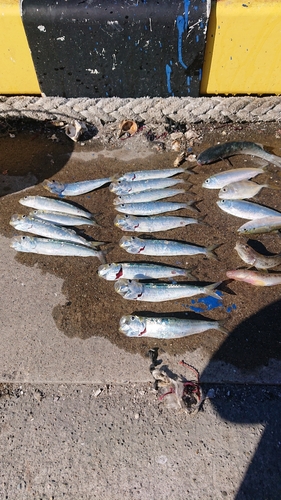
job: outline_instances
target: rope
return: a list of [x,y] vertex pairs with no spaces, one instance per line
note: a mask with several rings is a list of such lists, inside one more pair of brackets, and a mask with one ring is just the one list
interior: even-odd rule
[[203,122],[268,122],[281,120],[281,97],[275,96],[254,97],[250,96],[222,97],[221,96],[192,98],[188,97],[181,98],[177,97],[161,98],[116,98],[118,97],[96,99],[80,98],[14,96],[12,97],[0,96],[0,118],[30,118],[38,120],[58,120],[67,121],[74,119],[85,121],[99,127],[119,122],[125,119],[129,119],[153,125],[163,123],[168,118],[180,123],[191,124]]

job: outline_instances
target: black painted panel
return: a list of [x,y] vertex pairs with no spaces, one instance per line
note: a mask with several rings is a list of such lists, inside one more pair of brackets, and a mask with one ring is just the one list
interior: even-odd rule
[[48,96],[77,97],[139,97],[198,96],[201,77],[207,26],[207,2],[200,0],[146,0],[122,0],[103,0],[99,2],[95,0],[57,0],[53,1],[39,0],[22,0],[22,16],[41,91]]

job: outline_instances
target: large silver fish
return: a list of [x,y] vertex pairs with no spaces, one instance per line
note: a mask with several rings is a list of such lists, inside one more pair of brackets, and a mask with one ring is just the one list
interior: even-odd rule
[[170,202],[156,201],[157,202],[137,203],[129,203],[117,205],[113,208],[119,212],[124,213],[131,215],[153,215],[183,209],[185,208],[195,212],[199,212],[191,205],[195,202],[193,201],[188,201],[185,203]]
[[277,266],[281,264],[281,254],[270,256],[261,254],[253,249],[252,247],[247,244],[240,242],[236,242],[235,249],[242,260],[248,265],[253,266],[257,269],[269,269]]
[[198,219],[176,216],[153,216],[149,217],[145,216],[144,217],[138,216],[138,217],[131,215],[127,214],[123,216],[118,214],[114,220],[114,224],[119,228],[124,231],[145,232],[150,232],[165,231],[170,229],[174,229],[179,227],[183,227],[190,224],[195,224],[199,223],[202,219]]
[[104,265],[105,261],[105,257],[104,252],[95,250],[95,249],[85,246],[76,244],[71,242],[50,239],[25,236],[13,237],[10,246],[17,251],[21,252],[57,256],[70,256],[93,257],[97,257]]
[[53,239],[57,239],[63,241],[68,241],[90,247],[97,246],[103,244],[103,242],[95,241],[88,241],[83,237],[79,235],[73,230],[66,227],[60,226],[52,223],[48,221],[38,219],[23,215],[14,214],[11,219],[10,223],[14,228],[18,230]]
[[61,212],[53,212],[41,210],[34,210],[29,213],[29,217],[33,217],[41,220],[45,220],[53,223],[58,225],[69,226],[74,226],[89,225],[94,226],[98,225],[96,221],[88,218],[75,215],[68,214]]
[[93,215],[89,212],[72,204],[71,202],[60,200],[53,198],[44,197],[40,196],[26,196],[20,199],[19,203],[25,206],[41,210],[53,211],[54,212],[60,212],[84,217],[92,219]]
[[183,242],[179,242],[171,240],[153,239],[143,239],[132,236],[123,236],[119,243],[120,247],[124,249],[129,253],[134,254],[157,256],[163,256],[196,255],[201,254],[207,257],[218,259],[213,252],[219,246],[219,244],[208,247],[204,247]]
[[75,196],[87,193],[97,189],[106,184],[110,183],[112,179],[111,177],[107,178],[103,178],[99,179],[82,181],[71,183],[61,183],[57,181],[51,181],[47,180],[43,181],[43,187],[52,193],[58,195],[62,197],[67,196]]
[[265,160],[281,168],[281,158],[273,154],[271,154],[265,151],[262,146],[252,142],[246,141],[231,141],[233,142],[228,142],[211,147],[199,154],[197,158],[198,165],[209,164],[217,161],[234,155],[241,154],[256,156]]
[[178,189],[151,189],[144,191],[116,197],[113,201],[113,205],[118,205],[126,203],[130,203],[149,202],[155,201],[175,196],[182,193],[186,193],[184,189]]
[[264,173],[263,168],[240,168],[236,169],[232,169],[218,173],[213,175],[208,178],[203,182],[202,187],[210,189],[219,189],[229,184],[243,180],[247,180],[256,176],[260,174]]
[[160,178],[155,179],[151,179],[140,181],[136,181],[132,182],[128,181],[119,181],[115,183],[110,183],[109,190],[117,195],[125,195],[153,189],[163,189],[168,188],[180,183],[185,184],[185,181],[182,179]]
[[247,222],[238,228],[238,233],[243,234],[257,234],[268,233],[280,230],[281,228],[281,220],[280,215],[276,216],[262,217],[258,219],[251,220]]
[[150,179],[171,177],[180,173],[187,172],[188,168],[177,167],[179,168],[164,169],[148,170],[143,170],[137,171],[127,172],[121,175],[114,176],[115,181],[141,181]]
[[242,200],[227,200],[223,199],[216,202],[221,209],[229,214],[233,215],[240,218],[247,219],[251,220],[269,216],[280,216],[281,218],[281,213],[273,209],[255,203]]
[[213,291],[222,283],[220,282],[215,283],[205,286],[195,285],[191,285],[183,283],[164,283],[160,282],[154,283],[146,283],[133,280],[121,279],[116,281],[114,287],[116,292],[120,294],[124,298],[128,300],[135,300],[149,302],[161,302],[183,298],[192,297],[196,295],[205,294],[216,298],[220,298],[220,295]]
[[188,319],[179,319],[172,317],[146,317],[134,315],[129,315],[121,317],[120,322],[119,331],[130,337],[149,337],[161,339],[174,339],[188,336],[204,332],[211,329],[215,329],[227,334],[227,332],[220,321]]
[[98,274],[106,280],[113,281],[123,278],[128,279],[146,279],[173,278],[177,276],[182,276],[194,279],[189,270],[161,264],[130,262],[121,263],[112,263],[103,265],[98,268]]

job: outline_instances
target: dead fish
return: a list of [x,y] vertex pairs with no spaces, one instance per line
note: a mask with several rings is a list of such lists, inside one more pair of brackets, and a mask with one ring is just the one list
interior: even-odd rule
[[144,170],[128,172],[124,174],[120,175],[114,175],[114,182],[121,181],[141,181],[150,179],[163,178],[171,177],[178,174],[186,172],[189,168],[183,168],[178,168],[164,169],[148,170]]
[[93,218],[93,214],[83,209],[78,207],[70,202],[61,200],[55,198],[51,198],[40,196],[25,196],[19,200],[19,203],[25,206],[37,209],[55,212],[59,212],[84,217],[91,219]]
[[279,189],[275,186],[271,186],[268,184],[258,184],[252,181],[244,180],[245,181],[240,181],[229,184],[221,188],[219,192],[219,198],[224,199],[247,199],[253,197],[260,192],[262,188],[266,187],[270,187],[275,189]]
[[205,247],[184,242],[180,242],[171,240],[153,239],[143,239],[133,236],[123,236],[120,241],[119,244],[121,248],[125,249],[128,253],[155,256],[165,256],[188,255],[196,255],[201,254],[207,257],[218,260],[213,251],[221,245],[219,244],[213,245],[209,247]]
[[199,212],[192,206],[195,201],[192,200],[185,203],[161,201],[152,202],[136,203],[126,203],[114,206],[115,210],[119,212],[131,215],[152,215],[159,214],[167,212],[174,211],[186,208],[194,212]]
[[238,181],[247,180],[263,173],[264,173],[263,168],[239,168],[233,169],[217,173],[213,175],[208,178],[203,182],[202,187],[209,189],[219,189],[230,184],[238,182]]
[[238,228],[238,233],[243,234],[257,234],[268,233],[280,230],[281,228],[281,219],[279,215],[275,216],[261,217],[260,218],[251,220],[247,222]]
[[120,263],[111,263],[103,265],[98,268],[98,274],[106,280],[113,281],[120,279],[146,279],[173,278],[176,276],[182,276],[194,279],[190,272],[190,270],[166,265],[146,262],[145,263],[131,262],[122,262]]
[[245,263],[255,267],[257,269],[269,269],[277,266],[281,264],[281,255],[268,256],[260,254],[259,252],[255,251],[252,247],[245,243],[237,242],[235,246],[235,249],[240,257]]
[[281,273],[273,273],[275,274],[264,273],[257,271],[248,270],[242,269],[237,270],[231,270],[226,272],[227,277],[234,280],[238,281],[242,281],[250,284],[256,286],[272,286],[281,284]]
[[207,149],[198,155],[197,159],[197,163],[200,165],[209,164],[217,161],[234,155],[241,154],[256,156],[265,160],[281,168],[281,158],[273,154],[271,154],[265,151],[262,146],[252,142],[246,141],[231,141],[233,142],[228,142],[211,147]]
[[205,216],[199,219],[168,215],[144,216],[144,217],[125,214],[125,216],[118,214],[114,220],[114,225],[124,231],[145,232],[151,232],[164,231],[181,227],[191,224],[203,223]]
[[124,298],[128,300],[135,300],[155,303],[190,297],[203,294],[211,296],[215,298],[220,298],[220,296],[213,290],[221,284],[221,282],[213,283],[209,285],[195,285],[183,283],[161,283],[163,282],[152,283],[140,282],[136,280],[121,279],[116,281],[114,287],[116,292]]
[[280,216],[281,218],[281,213],[275,210],[265,206],[260,205],[256,203],[243,200],[230,200],[222,199],[216,202],[219,207],[225,212],[240,218],[247,219],[251,220],[269,216]]
[[223,326],[222,322],[209,320],[183,319],[179,319],[172,317],[148,317],[132,315],[129,315],[121,317],[120,322],[119,331],[130,337],[149,337],[161,339],[174,339],[188,336],[204,332],[211,329],[216,329],[226,334],[228,333]]
[[61,183],[55,180],[51,181],[47,180],[43,181],[43,187],[52,193],[57,195],[61,197],[68,196],[75,196],[87,193],[97,189],[106,184],[109,184],[113,178],[103,178],[91,180],[81,181],[73,183]]

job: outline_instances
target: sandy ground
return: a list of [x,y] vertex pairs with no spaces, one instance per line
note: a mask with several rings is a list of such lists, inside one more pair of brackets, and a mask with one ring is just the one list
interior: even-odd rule
[[[220,288],[221,299],[217,301],[204,300],[203,296],[156,304],[123,300],[114,290],[113,284],[97,276],[98,259],[68,258],[17,253],[9,247],[10,238],[19,233],[8,224],[13,213],[27,214],[29,210],[18,203],[24,195],[49,195],[41,185],[45,178],[68,182],[110,176],[132,170],[171,168],[177,155],[172,149],[169,134],[161,130],[152,134],[144,128],[134,137],[116,139],[116,133],[105,140],[100,135],[76,145],[66,137],[63,130],[48,123],[2,122],[1,127],[0,147],[2,282],[2,383],[1,413],[5,464],[2,481],[3,498],[103,498],[168,498],[226,498],[251,499],[280,498],[280,473],[277,462],[271,459],[279,453],[278,430],[275,423],[279,403],[280,363],[280,287],[263,288],[226,280],[226,271],[244,265],[233,248],[237,240],[237,228],[245,221],[222,212],[217,205],[217,191],[202,189],[202,182],[213,173],[230,168],[226,161],[197,167],[178,176],[193,185],[186,194],[178,195],[173,201],[193,200],[205,222],[184,228],[157,233],[157,238],[177,239],[204,246],[221,245],[214,251],[218,259],[209,259],[203,256],[167,258],[142,257],[142,260],[192,268],[194,279],[204,283],[222,281]],[[156,346],[168,365],[184,358],[200,370],[203,383],[215,384],[215,398],[205,402],[205,411],[192,418],[158,405],[149,371],[148,350]],[[132,339],[117,331],[121,315],[138,313],[221,320],[230,335],[214,330],[178,340]],[[261,143],[269,150],[280,156],[280,131],[277,123],[263,125],[205,124],[193,126],[189,152],[195,155],[218,142],[245,140]],[[99,226],[82,230],[89,237],[108,242],[107,262],[140,261],[139,257],[128,254],[117,245],[124,233],[114,225],[114,196],[107,187],[71,199],[96,215]],[[279,169],[271,164],[258,179],[258,183],[268,183],[278,189],[264,188],[256,197],[257,202],[281,211]],[[252,244],[273,253],[280,253],[280,236],[275,233],[251,237]],[[239,155],[230,159],[233,167],[258,165],[258,159]],[[195,216],[190,210],[184,209],[176,215]],[[252,383],[249,387],[230,385],[231,382]],[[92,396],[100,387],[102,391],[98,397]],[[256,384],[269,383],[273,388]]]

